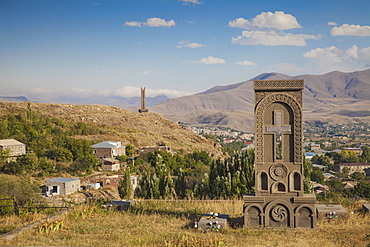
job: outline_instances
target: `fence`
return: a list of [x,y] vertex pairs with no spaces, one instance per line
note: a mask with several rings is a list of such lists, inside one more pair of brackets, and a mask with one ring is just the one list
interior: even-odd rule
[[17,215],[19,215],[19,207],[15,199],[13,198],[3,198],[1,199],[0,200],[0,215],[8,214],[9,213],[13,213]]
[[14,214],[18,216],[19,216],[19,214],[20,210],[28,212],[34,210],[53,209],[66,209],[70,207],[66,207],[46,206],[31,206],[33,207],[25,206],[19,206],[15,198],[3,198],[1,199],[0,200],[0,216],[3,215],[10,214]]

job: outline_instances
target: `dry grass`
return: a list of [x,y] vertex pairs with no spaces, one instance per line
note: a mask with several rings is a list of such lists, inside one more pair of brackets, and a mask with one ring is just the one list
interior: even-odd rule
[[[313,230],[273,229],[242,229],[242,201],[235,200],[233,201],[167,201],[139,201],[128,211],[119,212],[112,210],[106,211],[97,206],[80,206],[74,211],[61,217],[64,227],[48,233],[42,232],[37,228],[21,234],[12,240],[0,240],[0,246],[112,246],[337,246],[367,246],[370,242],[366,237],[370,232],[370,216],[357,213],[351,214],[348,219],[338,220],[332,223],[322,220],[317,222],[317,228]],[[210,211],[228,214],[231,227],[220,232],[214,232],[204,233],[192,228],[193,224],[202,214]]]
[[4,216],[0,216],[0,234],[1,234],[14,230],[27,224],[29,224],[45,217],[47,216],[44,214],[39,213],[35,213],[33,214],[22,215],[19,217],[14,215]]

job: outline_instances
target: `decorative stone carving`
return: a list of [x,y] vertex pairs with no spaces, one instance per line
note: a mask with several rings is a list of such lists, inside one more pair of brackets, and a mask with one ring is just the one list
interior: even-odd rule
[[255,193],[244,195],[244,227],[251,227],[256,226],[279,227],[308,228],[314,228],[316,220],[315,195],[303,193],[303,173],[302,116],[302,91],[304,87],[303,80],[258,80],[254,82],[255,100]]
[[286,177],[288,173],[288,169],[284,164],[278,163],[280,164],[274,164],[270,166],[270,176],[275,180],[280,180]]
[[278,205],[274,207],[273,207],[271,211],[271,215],[272,219],[278,222],[285,220],[287,218],[288,214],[288,213],[284,206]]

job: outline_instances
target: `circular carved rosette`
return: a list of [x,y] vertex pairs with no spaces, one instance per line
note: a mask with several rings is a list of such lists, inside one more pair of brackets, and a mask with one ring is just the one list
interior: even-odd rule
[[278,163],[280,164],[274,164],[270,166],[270,176],[275,180],[280,180],[286,177],[288,173],[288,169],[284,164]]
[[285,207],[280,205],[278,205],[271,209],[271,215],[272,219],[278,222],[282,221],[287,218],[288,214],[288,213]]

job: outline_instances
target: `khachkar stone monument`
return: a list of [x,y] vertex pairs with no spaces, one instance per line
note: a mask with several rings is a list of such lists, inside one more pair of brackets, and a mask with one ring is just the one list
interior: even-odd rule
[[304,87],[304,80],[254,80],[255,101],[255,194],[244,194],[244,227],[264,226],[269,227],[314,228],[316,221],[315,194],[304,194],[303,175],[302,122],[302,91]]
[[145,87],[143,88],[141,88],[141,107],[138,111],[141,113],[146,112],[148,112],[148,109],[146,107],[146,100],[145,89],[146,91]]

